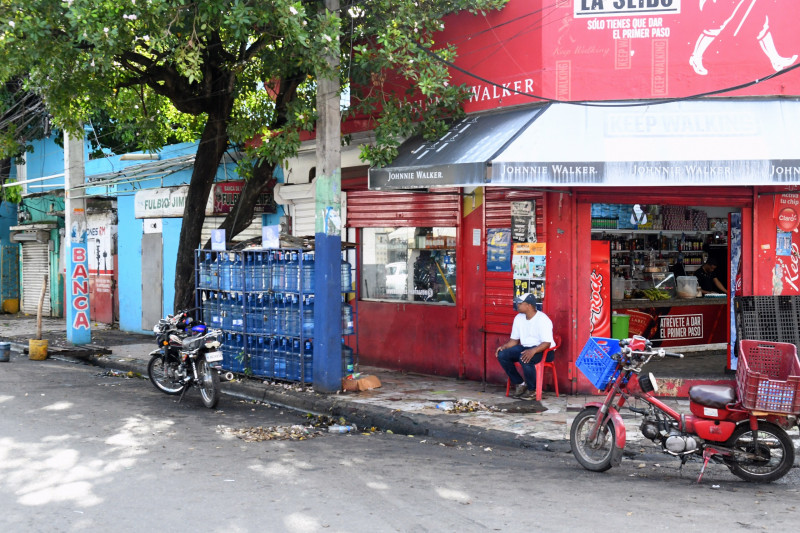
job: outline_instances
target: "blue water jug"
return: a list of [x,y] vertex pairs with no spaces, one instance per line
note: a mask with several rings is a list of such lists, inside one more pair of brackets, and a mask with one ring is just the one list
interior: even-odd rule
[[342,358],[343,374],[350,374],[354,372],[354,364],[353,349],[345,344],[343,339],[342,350]]
[[350,264],[346,261],[342,259],[341,268],[341,292],[352,292],[352,282],[351,269]]
[[270,290],[272,281],[272,252],[261,252],[261,288],[258,290],[266,291]]
[[244,308],[243,293],[236,293],[232,295],[230,307],[231,311],[231,330],[244,332]]
[[231,291],[231,263],[228,253],[221,253],[218,260],[220,277],[220,289],[224,291]]
[[242,253],[231,253],[231,291],[240,291],[244,290],[244,269]]
[[275,366],[275,353],[276,345],[275,337],[270,336],[264,338],[264,359],[261,365],[261,370],[266,377],[270,378],[275,375],[274,364]]
[[272,277],[271,290],[276,291],[281,291],[285,290],[285,265],[283,261],[283,253],[279,251],[276,251],[272,253],[273,262],[272,260]]
[[301,377],[301,363],[300,344],[299,339],[292,339],[289,345],[289,351],[287,355],[287,380],[300,381]]
[[300,326],[301,318],[300,314],[299,295],[295,294],[291,294],[289,298],[289,302],[286,313],[287,321],[285,333],[286,335],[295,336],[300,336]]
[[278,341],[279,344],[276,350],[274,361],[274,376],[279,379],[285,379],[286,377],[287,352],[289,351],[289,343],[286,337],[279,337]]
[[304,253],[302,263],[301,270],[302,292],[305,294],[313,294],[315,291],[315,272],[314,253]]
[[297,251],[292,251],[285,254],[286,258],[285,267],[285,282],[284,289],[287,291],[298,291],[299,279],[299,257]]
[[354,327],[353,310],[351,305],[347,302],[343,302],[342,307],[342,335],[352,335],[354,332]]
[[313,346],[312,341],[309,339],[304,341],[303,358],[303,382],[308,383],[313,382]]
[[282,332],[282,324],[283,302],[283,295],[279,294],[273,294],[271,298],[269,313],[270,317],[270,330],[273,335],[280,335]]
[[304,297],[302,311],[302,336],[305,338],[312,338],[314,334],[314,295],[308,295]]

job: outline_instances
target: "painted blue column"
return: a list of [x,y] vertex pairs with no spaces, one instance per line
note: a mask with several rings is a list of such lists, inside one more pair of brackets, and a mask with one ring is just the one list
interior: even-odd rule
[[339,216],[341,199],[341,184],[340,171],[336,170],[331,177],[317,176],[316,187],[315,280],[313,369],[314,391],[324,393],[334,393],[340,391],[342,386],[342,304],[341,269],[341,221]]
[[66,326],[67,340],[76,345],[91,343],[88,264],[86,206],[84,192],[77,188],[85,182],[84,157],[84,143],[83,138],[76,137],[64,132],[65,189],[65,228],[67,233],[65,289],[66,297]]
[[67,272],[66,281],[68,285],[66,292],[67,298],[66,306],[67,340],[76,345],[87,344],[91,342],[89,295],[88,258],[85,231],[81,238],[69,239],[67,260],[66,264]]

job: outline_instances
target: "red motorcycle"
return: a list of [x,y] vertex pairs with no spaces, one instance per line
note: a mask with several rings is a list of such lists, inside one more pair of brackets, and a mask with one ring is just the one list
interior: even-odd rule
[[[627,407],[644,418],[639,429],[643,435],[660,446],[663,453],[680,458],[683,466],[690,457],[702,457],[703,465],[698,478],[700,482],[709,460],[726,465],[735,476],[750,482],[771,482],[784,476],[794,465],[794,444],[785,430],[795,422],[793,414],[798,412],[800,367],[793,344],[742,340],[740,344],[739,366],[737,370],[737,386],[697,385],[689,390],[691,414],[680,413],[655,397],[659,387],[653,374],[640,375],[643,367],[654,357],[684,357],[653,348],[647,339],[636,336],[625,340],[590,338],[576,364],[597,388],[606,392],[604,402],[588,402],[572,423],[569,437],[573,453],[580,465],[591,471],[602,472],[620,464],[626,440],[626,430],[619,410],[632,398],[641,400],[646,407]],[[785,380],[768,379],[763,362],[770,368],[780,367],[779,373],[795,375]]]

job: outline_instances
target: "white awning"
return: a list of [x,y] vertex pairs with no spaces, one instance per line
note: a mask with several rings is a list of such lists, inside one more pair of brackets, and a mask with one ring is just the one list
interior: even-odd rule
[[491,185],[586,186],[746,185],[775,185],[800,184],[800,102],[793,100],[764,100],[704,99],[633,107],[623,104],[614,107],[553,104],[492,160]]
[[[800,185],[800,100],[774,99],[701,99],[666,103],[602,102],[586,105],[560,103],[530,108],[540,111],[527,117],[527,123],[520,124],[520,114],[506,115],[518,119],[493,123],[489,134],[478,139],[461,136],[454,145],[457,150],[438,154],[438,159],[424,162],[408,157],[420,143],[414,139],[401,146],[399,159],[384,169],[370,169],[370,189],[400,189],[415,186],[472,186],[481,184],[472,168],[464,164],[458,156],[480,147],[487,137],[496,137],[500,131],[504,141],[484,160],[491,170],[483,185],[553,187],[576,186],[627,186]],[[419,174],[447,176],[446,181],[373,179],[393,172],[402,176]],[[504,114],[496,114],[493,119],[505,119]]]

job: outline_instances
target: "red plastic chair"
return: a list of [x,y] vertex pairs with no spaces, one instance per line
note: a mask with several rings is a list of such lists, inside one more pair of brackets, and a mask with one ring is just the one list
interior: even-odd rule
[[[549,347],[543,354],[541,362],[536,365],[537,380],[536,391],[536,400],[540,401],[542,397],[542,389],[544,378],[544,370],[547,368],[551,369],[555,393],[558,398],[559,396],[557,374],[555,366],[555,356],[553,361],[547,362],[546,360],[550,352],[556,350],[561,344],[561,339],[560,335],[554,335],[554,344]],[[507,379],[506,396],[510,395],[511,380]],[[519,366],[520,373],[522,373],[520,363],[514,363]]]

